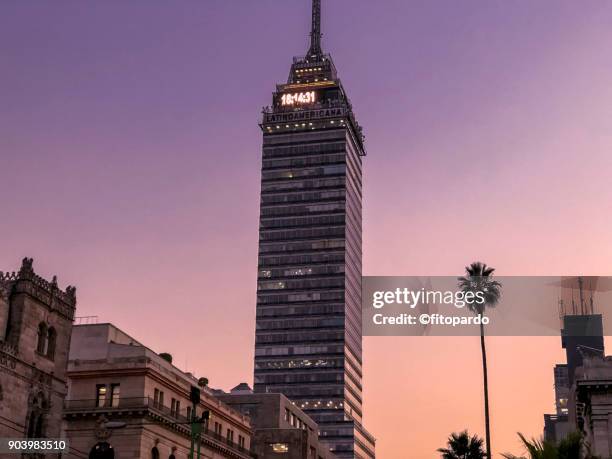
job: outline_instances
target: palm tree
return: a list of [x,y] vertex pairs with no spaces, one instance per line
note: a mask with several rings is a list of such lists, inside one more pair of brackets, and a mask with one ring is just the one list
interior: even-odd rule
[[[477,315],[484,316],[486,307],[495,307],[499,301],[501,294],[501,289],[502,285],[498,282],[492,279],[494,269],[481,262],[474,262],[470,266],[465,268],[467,276],[458,278],[458,287],[465,293],[471,292],[475,294],[479,293],[484,296],[484,301],[479,303],[475,301],[468,304],[468,308]],[[487,458],[492,459],[492,454],[490,428],[489,401],[488,392],[488,377],[486,351],[484,329],[484,325],[481,320],[480,327],[480,333],[483,373],[484,391],[485,423],[485,431]]]
[[460,433],[452,433],[447,442],[448,448],[441,448],[436,451],[442,454],[442,459],[483,459],[487,456],[483,448],[483,440],[475,435],[470,437],[467,430]]
[[[529,459],[576,459],[582,457],[586,459],[595,459],[595,457],[590,455],[587,448],[583,441],[582,435],[578,432],[571,433],[557,444],[548,441],[531,439],[531,441],[527,440],[521,433],[518,434],[527,451]],[[526,459],[528,458],[515,456],[511,454],[503,454],[502,456],[507,459]],[[583,455],[583,450],[587,450]]]

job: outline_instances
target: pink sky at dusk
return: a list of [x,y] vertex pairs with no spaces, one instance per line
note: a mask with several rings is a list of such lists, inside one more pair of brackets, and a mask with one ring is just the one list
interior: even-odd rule
[[[24,256],[33,256],[36,270],[47,277],[57,273],[61,285],[77,284],[78,316],[94,315],[113,323],[157,351],[172,352],[179,367],[209,378],[212,386],[228,389],[245,380],[252,384],[261,136],[257,123],[261,107],[270,103],[274,85],[286,79],[292,56],[306,52],[310,2],[306,0],[210,0],[175,2],[133,0],[118,2],[0,2],[0,242],[0,270],[15,270]],[[324,50],[331,52],[366,133],[368,154],[364,161],[364,275],[458,275],[470,261],[482,260],[498,268],[498,275],[612,275],[612,58],[612,3],[603,1],[399,0],[324,0]],[[364,338],[365,426],[378,438],[377,453],[380,459],[433,459],[450,432],[465,429],[484,434],[479,338]],[[489,338],[493,446],[496,452],[521,452],[516,432],[541,436],[544,412],[553,411],[553,364],[564,360],[559,338]]]

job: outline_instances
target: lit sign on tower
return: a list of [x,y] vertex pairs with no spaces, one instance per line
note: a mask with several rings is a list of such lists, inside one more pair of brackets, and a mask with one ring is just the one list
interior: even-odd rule
[[317,98],[315,91],[310,91],[308,92],[302,92],[290,93],[282,94],[281,99],[281,106],[293,106],[306,105],[315,103]]

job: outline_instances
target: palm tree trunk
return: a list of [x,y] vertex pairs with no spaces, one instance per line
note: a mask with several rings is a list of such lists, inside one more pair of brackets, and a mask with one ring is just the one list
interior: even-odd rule
[[487,364],[486,351],[484,330],[484,326],[481,321],[480,328],[481,348],[482,356],[484,396],[485,418],[486,449],[487,453],[487,458],[492,459],[491,449],[490,428],[489,402],[488,391],[488,377]]

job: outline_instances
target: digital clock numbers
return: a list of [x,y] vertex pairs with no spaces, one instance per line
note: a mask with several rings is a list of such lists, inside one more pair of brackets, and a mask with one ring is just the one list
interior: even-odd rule
[[290,106],[310,104],[316,102],[316,95],[315,91],[306,92],[294,93],[283,94],[281,98],[281,106]]

